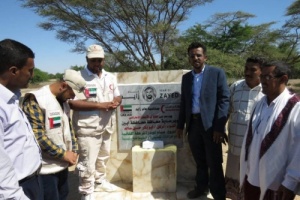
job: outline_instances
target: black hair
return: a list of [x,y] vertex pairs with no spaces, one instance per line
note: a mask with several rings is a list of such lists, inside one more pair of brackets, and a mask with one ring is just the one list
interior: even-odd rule
[[30,48],[23,44],[17,41],[10,39],[5,39],[1,41],[0,42],[0,74],[1,74],[8,70],[10,67],[14,66],[20,69],[22,68],[26,65],[28,58],[34,58],[34,54],[32,50]]
[[252,56],[247,58],[246,63],[250,62],[254,63],[258,63],[260,68],[262,68],[263,65],[265,61],[264,58],[257,56]]
[[192,42],[189,46],[187,50],[187,52],[188,54],[190,50],[193,49],[198,48],[202,48],[204,56],[205,54],[206,56],[206,46],[203,44],[199,42]]
[[263,64],[263,68],[266,67],[270,67],[274,66],[275,68],[273,72],[273,75],[276,77],[280,77],[284,75],[287,75],[288,79],[289,78],[291,71],[290,66],[286,63],[282,61],[269,61],[271,62],[267,62]]

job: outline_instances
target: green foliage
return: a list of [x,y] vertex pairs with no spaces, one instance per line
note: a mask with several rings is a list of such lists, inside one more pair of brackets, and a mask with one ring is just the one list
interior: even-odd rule
[[85,66],[79,66],[75,65],[77,66],[71,66],[70,69],[72,69],[76,71],[79,71],[85,68]]
[[245,59],[242,58],[236,55],[229,54],[223,53],[218,50],[212,49],[208,49],[207,55],[208,57],[207,64],[219,67],[223,69],[224,69],[225,73],[226,73],[227,77],[233,78],[234,77],[239,79],[243,77],[244,66],[245,64]]
[[38,83],[42,82],[50,80],[49,79],[49,75],[48,73],[41,70],[37,68],[34,68],[34,75],[32,79],[31,78],[31,83],[35,84]]
[[[270,28],[276,22],[270,22],[253,26],[247,22],[254,17],[252,14],[239,11],[235,12],[217,13],[209,18],[205,23],[195,25],[179,36],[178,25],[186,20],[189,13],[194,7],[212,2],[214,0],[199,0],[157,1],[147,0],[143,1],[137,0],[130,1],[110,0],[97,1],[91,0],[22,0],[25,6],[32,9],[39,15],[45,17],[46,21],[39,26],[48,31],[56,31],[59,40],[75,44],[74,51],[82,52],[85,48],[85,41],[90,40],[95,41],[103,46],[106,52],[105,70],[116,72],[144,71],[155,70],[192,69],[189,64],[186,50],[189,44],[195,40],[204,43],[208,49],[208,57],[207,64],[222,67],[229,78],[241,78],[243,74],[243,67],[247,58],[254,55],[261,56],[268,60],[282,60],[288,63],[292,69],[292,78],[300,78],[299,30],[300,26],[300,0],[296,0],[287,9],[286,16],[290,17],[278,31]],[[49,74],[49,78],[58,78],[63,75],[59,74]],[[39,81],[47,77],[38,75],[34,81]],[[80,70],[84,66],[71,66],[71,69]]]
[[[119,65],[130,68],[132,63],[125,62],[118,52],[124,50],[128,52],[136,65],[150,68],[147,70],[158,70],[157,66],[162,65],[158,68],[162,69],[166,51],[172,43],[177,37],[178,32],[177,27],[179,24],[186,20],[188,15],[193,8],[214,1],[212,0],[176,0],[171,1],[151,0],[133,0],[129,1],[117,0],[103,0],[99,1],[91,0],[23,0],[24,6],[30,8],[47,21],[40,24],[40,27],[49,31],[56,31],[58,38],[63,41],[72,43],[76,45],[75,49],[79,51],[84,49],[84,45],[87,40],[91,40],[96,41],[102,45],[106,51],[115,57]],[[162,62],[157,64],[157,60]],[[156,59],[157,56],[161,58]]]

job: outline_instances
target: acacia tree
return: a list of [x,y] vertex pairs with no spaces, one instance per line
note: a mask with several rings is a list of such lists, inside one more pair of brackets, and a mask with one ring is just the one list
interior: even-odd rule
[[282,42],[282,46],[287,47],[284,49],[288,49],[286,60],[288,62],[292,64],[299,62],[300,62],[300,56],[298,51],[300,42],[299,41],[300,37],[299,33],[300,25],[300,0],[297,0],[288,7],[286,12],[286,16],[290,16],[290,19],[287,20],[283,27],[282,31],[282,35],[283,39]]
[[276,46],[279,35],[276,31],[271,31],[270,27],[274,22],[257,25],[249,25],[247,21],[255,16],[251,14],[239,11],[235,12],[217,13],[201,24],[197,24],[187,30],[169,53],[165,68],[171,69],[174,65],[176,69],[189,68],[186,50],[187,42],[196,41],[202,41],[208,48],[208,52],[209,58],[207,62],[214,65],[219,66],[225,69],[228,76],[240,77],[243,71],[244,62],[246,58],[252,55],[257,55],[269,58],[271,57],[278,56],[279,53]]
[[114,56],[121,66],[128,67],[128,62],[124,61],[123,56],[117,52],[121,51],[125,51],[129,54],[131,59],[139,66],[146,67],[150,70],[156,70],[163,67],[166,52],[168,48],[168,44],[177,37],[177,26],[186,19],[191,9],[197,6],[212,2],[214,0],[100,0],[21,0],[24,6],[33,9],[37,14],[46,18],[46,22],[41,23],[39,26],[44,29],[50,31],[56,31],[59,39],[66,42],[74,43],[75,46],[74,51],[83,51],[86,41],[91,40],[96,41],[102,45],[108,53]]

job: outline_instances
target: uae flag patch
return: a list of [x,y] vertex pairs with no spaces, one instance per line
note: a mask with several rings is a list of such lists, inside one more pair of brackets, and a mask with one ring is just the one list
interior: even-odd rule
[[49,119],[48,117],[49,121],[49,125],[50,129],[56,128],[61,126],[62,121],[61,120],[60,112],[52,112],[54,113],[49,113]]
[[96,97],[97,95],[97,88],[86,88],[84,92],[86,97],[88,98],[89,97]]

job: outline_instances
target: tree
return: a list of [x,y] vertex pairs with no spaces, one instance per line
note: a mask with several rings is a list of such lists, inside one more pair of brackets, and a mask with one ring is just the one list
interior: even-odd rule
[[281,54],[275,45],[280,35],[275,31],[270,31],[270,27],[274,22],[254,26],[248,25],[247,20],[255,16],[251,14],[238,11],[237,12],[217,13],[209,18],[204,24],[197,24],[187,30],[174,46],[169,53],[167,61],[165,64],[167,69],[190,68],[187,57],[187,46],[193,41],[199,41],[205,44],[208,48],[208,63],[214,65],[224,68],[229,77],[242,77],[244,63],[247,57],[254,55],[266,57],[277,56]]
[[152,70],[163,69],[163,64],[165,60],[166,51],[168,51],[169,45],[177,38],[177,26],[186,19],[191,9],[196,6],[211,2],[214,0],[103,0],[99,1],[91,0],[19,0],[24,2],[24,6],[32,9],[39,15],[44,17],[48,20],[39,25],[44,29],[50,31],[56,31],[59,39],[66,42],[74,43],[75,47],[74,51],[83,51],[86,40],[91,40],[99,42],[106,50],[110,54],[124,67],[130,67],[124,58],[119,52],[125,51],[131,56],[131,60],[138,65],[147,69]]
[[281,31],[282,37],[282,38],[280,46],[282,50],[282,52],[286,55],[284,60],[292,66],[293,75],[296,77],[300,77],[300,54],[299,50],[300,44],[299,40],[300,18],[300,0],[297,0],[294,2],[287,8],[286,15],[290,17],[285,23]]
[[48,81],[49,79],[49,75],[48,73],[41,70],[37,68],[34,68],[34,75],[32,79],[31,78],[31,83],[36,84],[41,82]]
[[71,66],[70,69],[72,69],[76,71],[80,71],[80,70],[84,69],[84,66],[79,66],[75,65],[77,66]]

